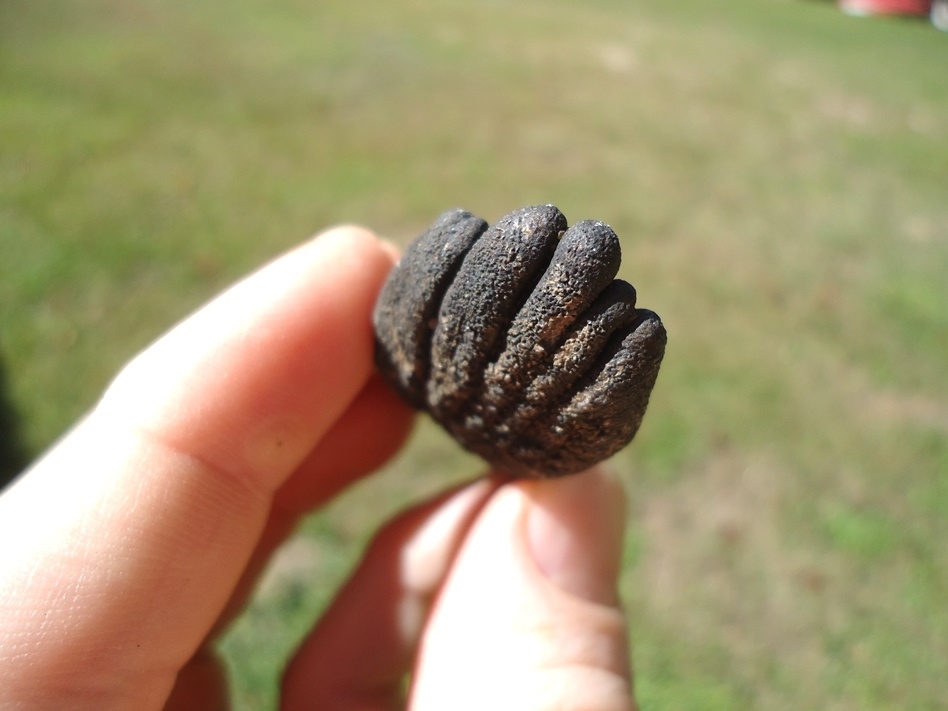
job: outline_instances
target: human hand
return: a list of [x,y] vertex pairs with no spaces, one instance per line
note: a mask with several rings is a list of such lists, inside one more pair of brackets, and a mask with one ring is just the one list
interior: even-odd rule
[[[410,427],[411,414],[373,374],[370,309],[394,258],[390,250],[359,228],[334,229],[279,259],[225,293],[134,359],[117,377],[98,405],[0,499],[0,709],[218,709],[227,707],[226,680],[212,649],[213,640],[241,609],[267,559],[302,516],[381,464],[400,447]],[[506,483],[496,475],[442,495],[395,518],[379,531],[359,567],[289,664],[283,682],[282,709],[481,709],[627,711],[633,707],[624,620],[615,595],[624,519],[621,487],[599,471],[559,480]],[[405,674],[411,674],[410,699],[403,692]]]

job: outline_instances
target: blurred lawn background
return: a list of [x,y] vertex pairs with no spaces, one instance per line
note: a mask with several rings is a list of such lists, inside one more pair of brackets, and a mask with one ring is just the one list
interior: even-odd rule
[[[460,205],[491,220],[524,203],[553,202],[571,219],[602,218],[624,238],[623,276],[638,286],[641,304],[661,313],[669,332],[668,353],[643,427],[634,445],[615,458],[633,503],[622,588],[630,613],[638,691],[643,709],[943,709],[948,702],[948,39],[920,21],[853,20],[827,2],[779,0],[524,0],[520,2],[440,0],[345,1],[3,0],[0,4],[0,355],[6,379],[6,453],[39,452],[93,402],[118,366],[188,311],[258,264],[332,222],[359,221],[404,244],[446,208]],[[307,522],[278,558],[249,610],[220,644],[233,672],[237,709],[271,709],[281,665],[358,556],[374,526],[398,508],[482,468],[424,421],[406,450],[383,472]]]

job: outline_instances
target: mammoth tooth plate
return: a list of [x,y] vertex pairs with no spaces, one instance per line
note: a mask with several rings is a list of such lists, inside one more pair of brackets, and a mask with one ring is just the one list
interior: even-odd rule
[[373,314],[377,365],[384,378],[413,406],[426,411],[463,446],[513,476],[556,476],[579,472],[615,453],[630,442],[641,424],[665,349],[666,331],[656,313],[636,307],[636,290],[628,283],[616,278],[621,258],[619,239],[610,227],[599,221],[582,221],[568,228],[565,216],[551,204],[517,209],[492,225],[464,210],[447,211],[408,247],[382,289]]

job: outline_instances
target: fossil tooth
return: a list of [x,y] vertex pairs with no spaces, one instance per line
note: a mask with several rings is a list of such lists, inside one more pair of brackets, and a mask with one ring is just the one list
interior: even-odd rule
[[499,468],[518,476],[556,476],[578,472],[608,457],[629,443],[639,428],[665,350],[666,332],[656,313],[636,307],[636,291],[631,285],[616,278],[621,257],[619,239],[607,224],[586,220],[568,228],[565,216],[551,204],[516,209],[489,228],[486,222],[463,210],[447,211],[408,247],[383,288],[374,313],[377,364],[384,378],[413,406],[427,411],[463,445]]

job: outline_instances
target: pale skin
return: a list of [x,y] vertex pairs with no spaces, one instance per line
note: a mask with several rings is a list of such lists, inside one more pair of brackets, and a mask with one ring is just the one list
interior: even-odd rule
[[[211,644],[244,605],[269,558],[302,515],[320,507],[345,487],[375,470],[402,446],[411,425],[412,413],[373,375],[371,307],[396,255],[393,249],[358,227],[333,228],[260,269],[173,329],[123,368],[94,409],[0,498],[0,709],[228,709],[226,678]],[[634,709],[625,621],[616,593],[625,511],[621,486],[607,473],[596,470],[559,480],[512,482],[495,473],[419,504],[381,527],[359,566],[286,667],[280,709],[381,710],[630,711]]]

